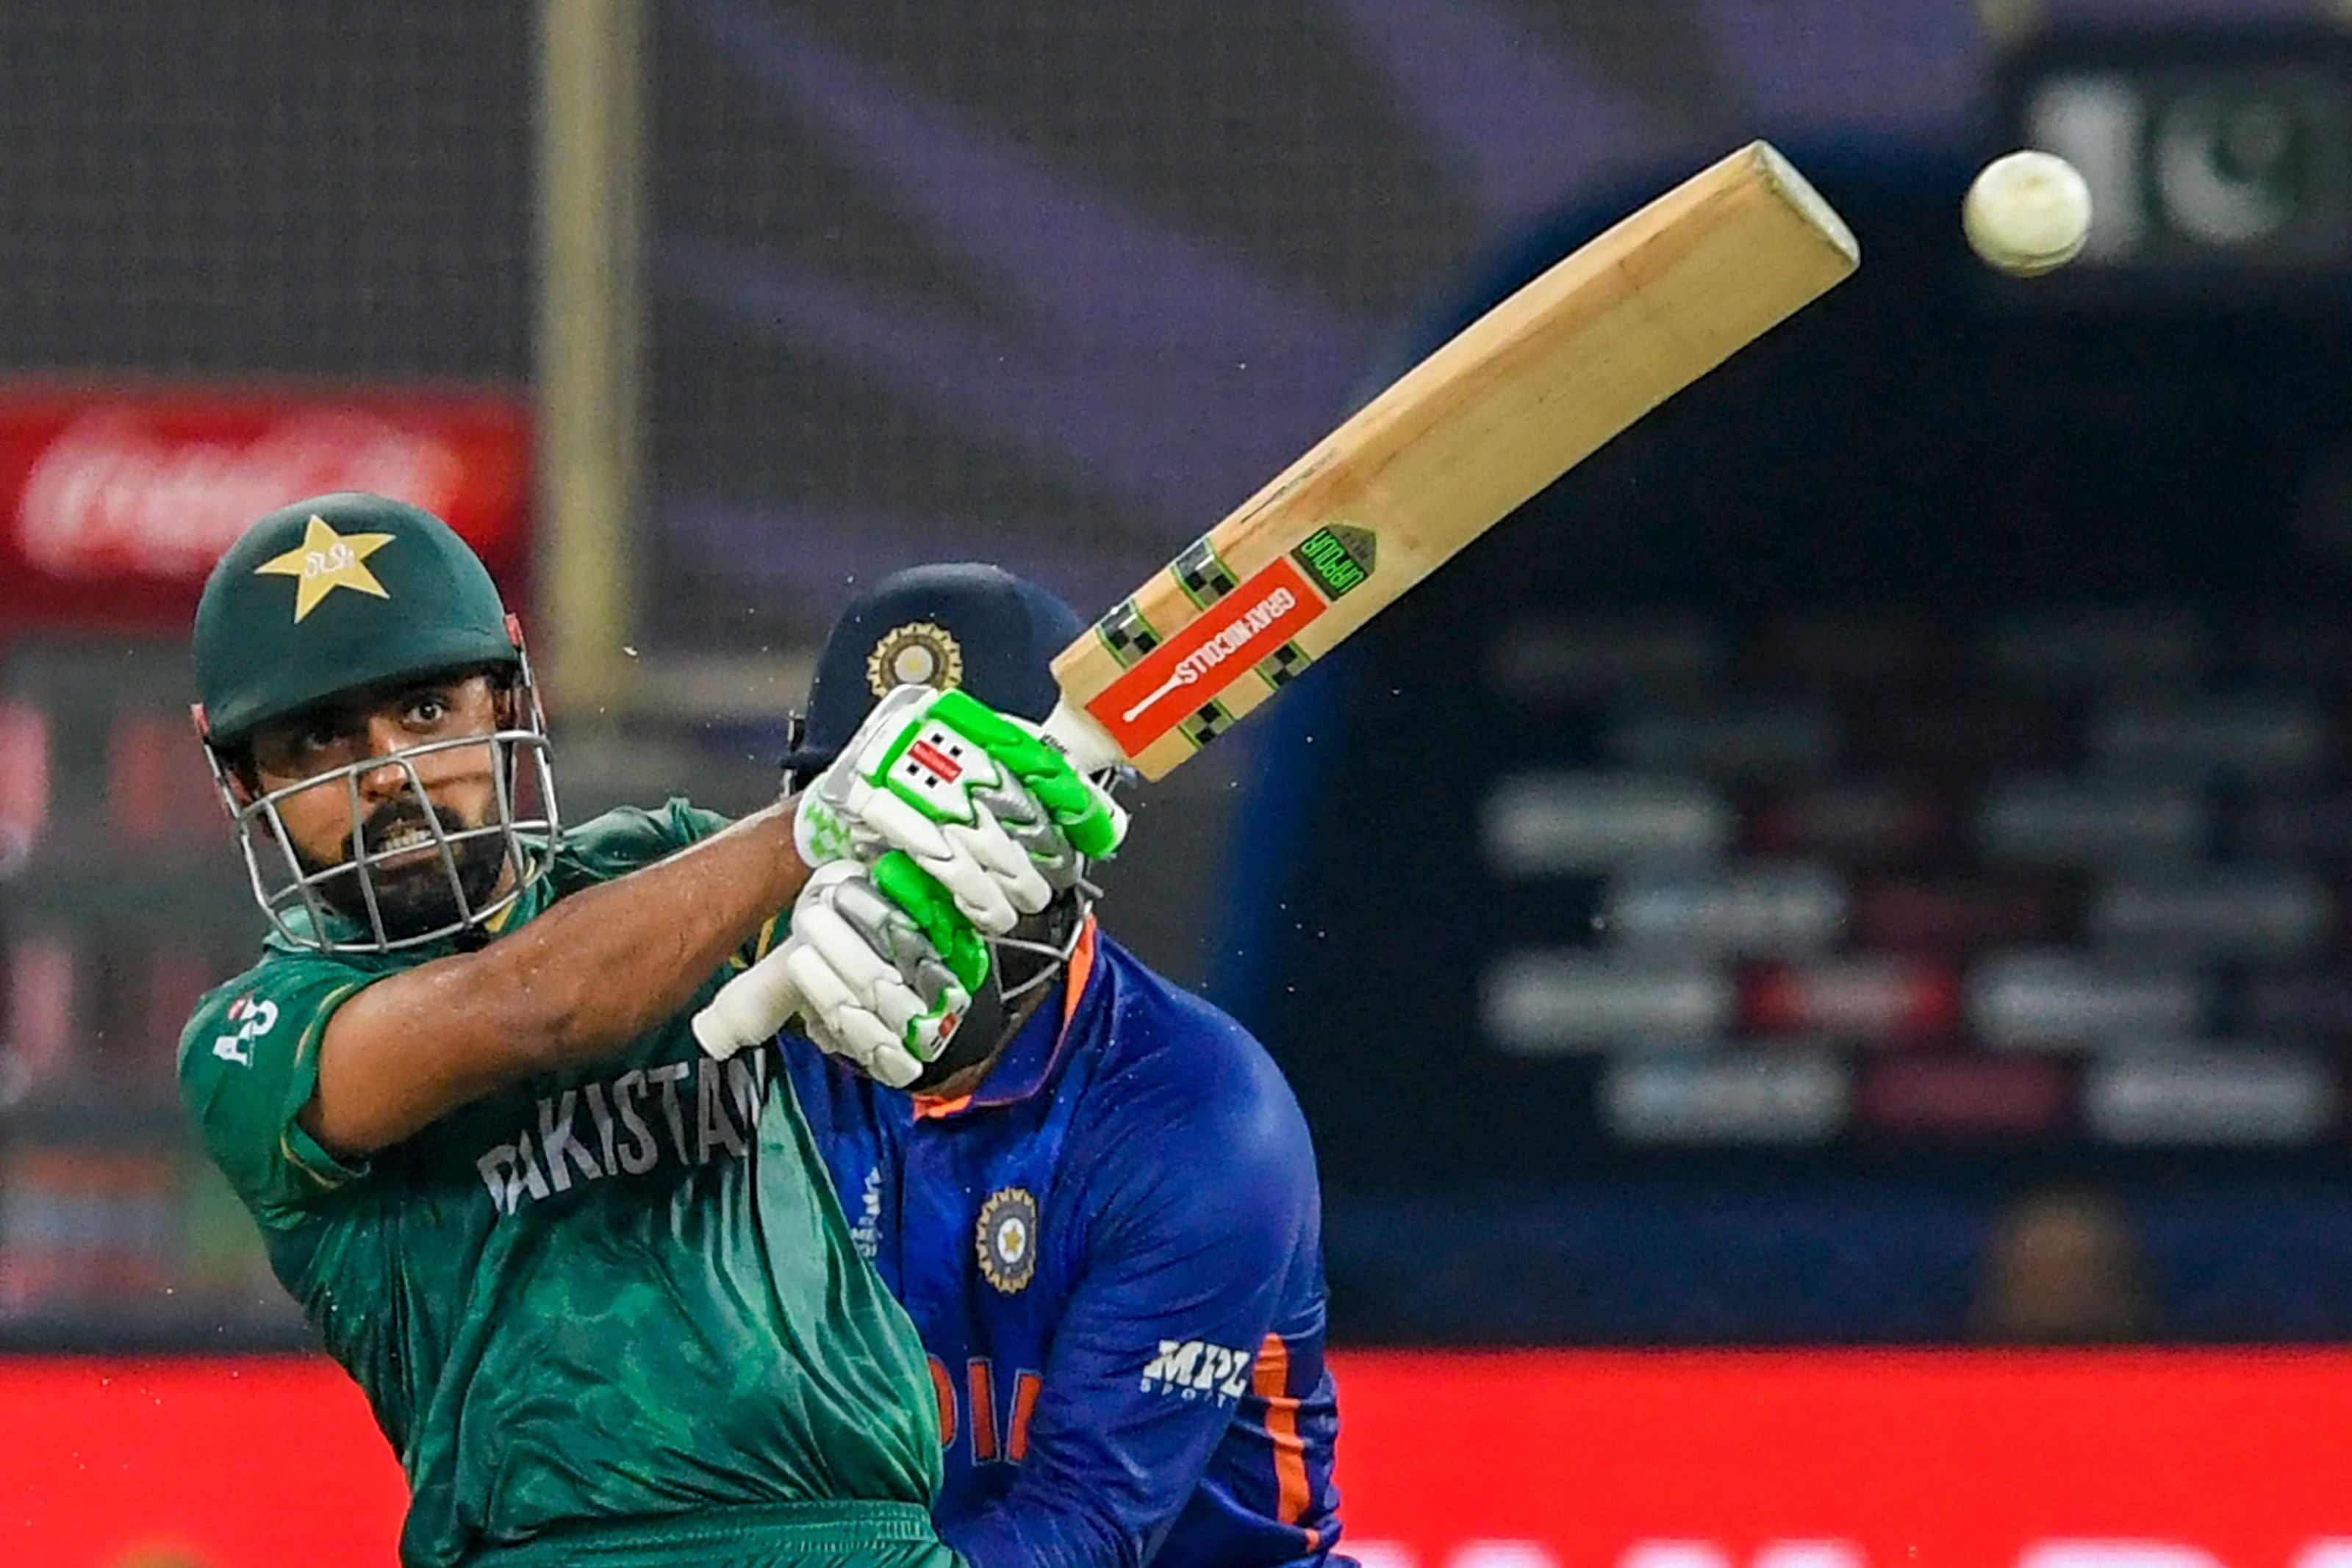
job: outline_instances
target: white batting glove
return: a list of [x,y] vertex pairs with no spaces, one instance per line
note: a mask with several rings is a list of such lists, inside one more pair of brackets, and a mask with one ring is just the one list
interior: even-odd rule
[[1077,879],[1082,857],[1100,859],[1114,853],[1127,829],[1126,812],[1027,724],[997,714],[964,693],[908,685],[889,692],[800,800],[794,841],[813,868],[845,859],[872,862],[890,850],[902,851],[942,885],[964,916],[987,936],[1003,936],[1024,915],[1039,912]]
[[[797,1018],[809,1039],[887,1087],[905,1087],[944,1050],[969,1007],[972,990],[986,976],[987,956],[978,936],[903,856],[892,856],[873,871],[852,862],[834,862],[814,873],[793,908],[789,936],[781,946],[732,980],[692,1022],[705,1053],[723,1059],[744,1045],[766,1040]],[[903,894],[919,905],[916,913],[898,901]]]

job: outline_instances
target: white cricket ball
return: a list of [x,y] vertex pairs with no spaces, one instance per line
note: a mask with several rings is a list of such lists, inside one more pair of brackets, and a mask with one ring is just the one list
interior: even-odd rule
[[1974,179],[1963,204],[1963,226],[1970,246],[1989,265],[2013,277],[2029,277],[2043,275],[2073,260],[2084,247],[2093,216],[2090,192],[2081,174],[2063,158],[2038,151],[2020,151],[1988,164]]

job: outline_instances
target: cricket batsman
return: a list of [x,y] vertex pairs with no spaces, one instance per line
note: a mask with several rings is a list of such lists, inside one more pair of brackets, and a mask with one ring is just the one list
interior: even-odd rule
[[[928,1354],[947,1458],[937,1516],[943,1538],[978,1568],[1234,1568],[1332,1563],[1340,1528],[1332,1469],[1338,1409],[1324,1360],[1325,1314],[1318,1184],[1308,1133],[1293,1094],[1265,1050],[1234,1021],[1153,973],[1098,930],[1084,866],[1064,869],[1050,902],[990,943],[995,959],[959,1031],[903,1092],[875,1081],[835,1036],[855,1011],[809,1012],[780,1042],[782,1061],[851,1218],[851,1239],[911,1313]],[[1005,714],[1043,719],[1057,697],[1048,662],[1084,625],[1047,592],[992,567],[950,564],[893,575],[850,606],[825,643],[801,731],[785,763],[820,806],[875,697],[909,681],[959,689]],[[791,941],[768,964],[806,964]],[[785,989],[824,995],[824,977]]]
[[[193,632],[200,730],[270,926],[259,963],[202,1001],[181,1041],[179,1078],[205,1148],[259,1223],[275,1271],[367,1396],[413,1490],[399,1554],[408,1567],[952,1568],[929,1516],[941,1469],[936,1402],[914,1328],[861,1256],[789,1083],[759,1058],[719,1063],[698,1051],[687,1020],[793,907],[856,909],[820,953],[858,968],[853,1020],[812,1003],[812,1019],[876,1071],[929,1063],[949,1040],[987,960],[965,905],[1000,930],[1046,907],[1034,867],[1114,849],[1123,818],[1051,752],[975,705],[956,709],[987,734],[947,742],[975,758],[1012,749],[988,813],[947,831],[905,812],[867,814],[875,782],[829,774],[824,847],[788,799],[731,824],[678,800],[558,829],[546,735],[519,633],[477,557],[436,517],[383,497],[342,493],[295,504],[254,524],[211,572]],[[913,687],[872,720],[954,737]],[[855,1033],[885,1015],[887,1040]]]

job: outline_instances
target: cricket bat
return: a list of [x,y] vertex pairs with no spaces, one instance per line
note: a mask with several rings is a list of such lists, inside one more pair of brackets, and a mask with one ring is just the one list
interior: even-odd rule
[[[1758,141],[1658,198],[1524,286],[1408,371],[1067,646],[1051,665],[1062,696],[1043,729],[1083,772],[1127,763],[1158,781],[1517,507],[1651,411],[1852,274],[1860,261],[1856,239],[1832,209],[1776,150]],[[732,979],[693,1022],[706,1051],[719,1057],[766,1037],[798,1004],[773,956]]]
[[1854,272],[1860,250],[1848,226],[1778,151],[1758,141],[1665,193],[1526,284],[1415,366],[1171,562],[1058,655],[1051,667],[1064,697],[1045,729],[1084,771],[1125,762],[1158,781],[1498,521],[1644,415]]

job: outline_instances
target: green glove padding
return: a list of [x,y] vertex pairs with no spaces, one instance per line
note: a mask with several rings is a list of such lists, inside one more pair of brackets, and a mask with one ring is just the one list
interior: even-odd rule
[[1090,858],[1106,858],[1118,849],[1119,832],[1099,792],[1075,771],[1066,757],[1030,729],[1007,719],[958,689],[941,693],[930,710],[936,717],[983,747],[995,760],[1010,770],[1053,816],[1075,849]]
[[990,960],[985,943],[970,921],[958,910],[944,886],[904,852],[894,850],[884,854],[872,867],[871,875],[876,885],[913,919],[965,988],[976,994],[988,975]]

